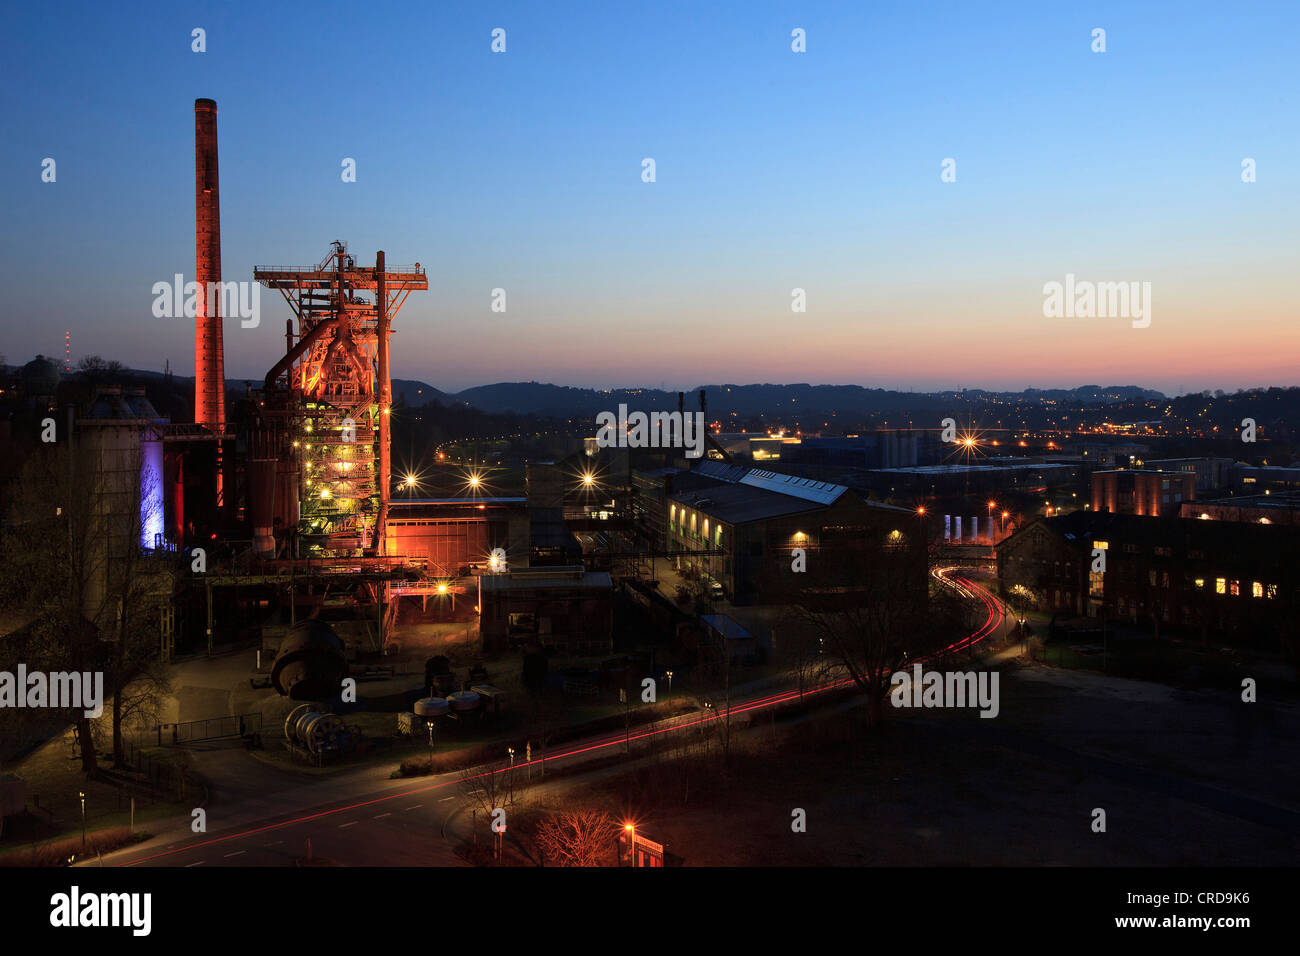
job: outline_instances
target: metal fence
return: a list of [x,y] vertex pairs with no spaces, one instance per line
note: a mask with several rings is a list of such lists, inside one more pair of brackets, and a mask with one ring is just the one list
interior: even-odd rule
[[242,737],[248,734],[260,734],[262,727],[262,715],[256,712],[244,714],[163,724],[156,725],[157,745],[189,743],[226,737]]
[[[151,803],[161,800],[182,799],[193,784],[186,770],[172,762],[147,754],[136,742],[124,741],[124,761],[132,771],[140,774],[144,778],[138,781],[145,789],[145,795]],[[121,809],[121,796],[119,796],[119,809]]]

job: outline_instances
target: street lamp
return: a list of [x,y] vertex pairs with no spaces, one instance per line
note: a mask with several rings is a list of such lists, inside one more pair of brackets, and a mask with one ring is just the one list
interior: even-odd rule
[[429,734],[430,756],[431,765],[430,772],[432,774],[434,770],[433,760],[435,751],[435,731],[436,725],[434,720],[430,719],[426,722]]
[[635,826],[632,822],[625,824],[625,830],[629,832],[630,836],[630,847],[629,860],[632,867],[636,867],[635,848]]
[[82,847],[84,852],[86,841],[86,795],[84,791],[79,791],[80,807],[81,811],[82,833]]
[[664,673],[668,681],[669,702],[672,703],[672,687],[673,671],[669,670]]

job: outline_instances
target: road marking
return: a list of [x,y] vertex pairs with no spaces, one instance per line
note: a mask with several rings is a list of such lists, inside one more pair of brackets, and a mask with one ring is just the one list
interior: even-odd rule
[[194,863],[186,865],[186,868],[194,867],[196,866],[203,865],[204,861],[199,861]]
[[353,821],[339,825],[339,828],[346,828],[356,824],[359,821]]
[[405,808],[405,811],[410,811],[422,807],[422,804],[418,804]]
[[372,819],[381,819],[391,815],[391,812],[387,812],[382,814],[377,815]]
[[445,797],[440,799],[439,802],[445,802],[445,801],[454,799],[454,796],[447,796]]
[[225,854],[225,858],[228,858],[244,854],[247,851],[243,850],[239,850],[241,851],[236,851],[231,853]]

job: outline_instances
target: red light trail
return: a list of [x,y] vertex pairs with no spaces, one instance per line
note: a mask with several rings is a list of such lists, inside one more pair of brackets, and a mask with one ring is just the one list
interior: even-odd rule
[[[461,778],[414,788],[356,803],[170,849],[149,856],[115,865],[129,867],[175,854],[321,818],[416,794],[439,790],[460,783],[541,763],[545,760],[554,761],[591,752],[722,719],[723,713],[715,712],[686,720],[666,717],[666,725],[629,733],[619,733],[597,739],[580,747],[547,757],[520,762],[511,767],[486,770]],[[933,572],[937,578],[982,603],[988,611],[988,616],[982,625],[968,635],[946,647],[942,654],[970,648],[995,632],[1005,620],[1005,614],[999,602],[981,586],[964,577],[946,577],[955,568],[942,568]],[[828,682],[803,691],[793,690],[773,694],[730,707],[727,715],[736,715],[773,706],[813,694],[839,689],[853,683],[852,677]],[[940,655],[932,655],[918,660],[923,663]]]

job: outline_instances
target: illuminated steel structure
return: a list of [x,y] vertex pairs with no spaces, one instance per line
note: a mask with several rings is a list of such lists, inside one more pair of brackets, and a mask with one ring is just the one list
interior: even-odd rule
[[[389,416],[392,397],[388,345],[392,321],[412,291],[428,289],[427,275],[420,265],[388,267],[381,250],[373,267],[358,266],[343,241],[334,241],[327,256],[315,267],[258,266],[253,273],[256,280],[282,294],[297,318],[286,323],[286,355],[266,374],[264,401],[268,423],[275,422],[275,444],[288,443],[289,448],[267,448],[263,455],[289,461],[297,483],[297,532],[311,551],[379,555],[392,553],[384,544],[391,483]],[[265,552],[273,521],[254,514],[254,530]]]

